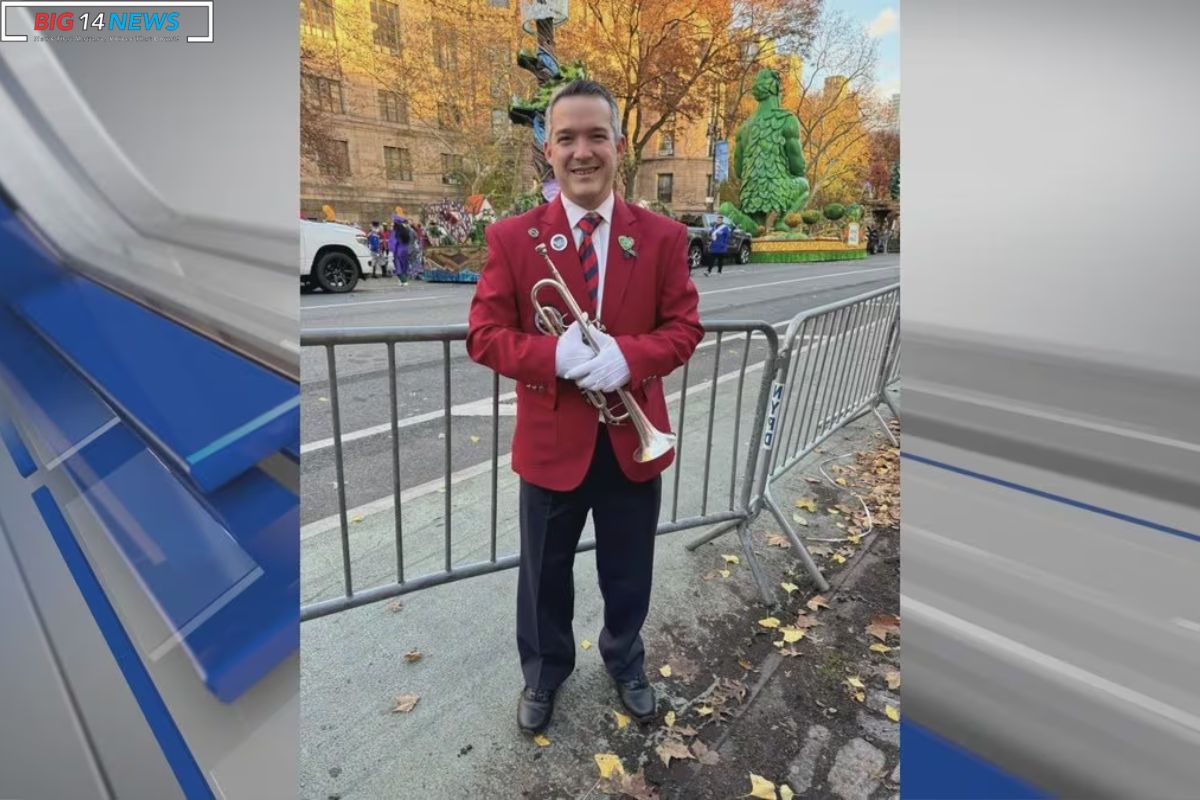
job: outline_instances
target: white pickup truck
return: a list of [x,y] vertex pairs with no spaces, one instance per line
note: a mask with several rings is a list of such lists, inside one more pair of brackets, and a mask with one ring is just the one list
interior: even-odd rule
[[367,246],[367,237],[363,232],[352,226],[334,222],[321,222],[301,219],[301,232],[300,280],[302,292],[318,288],[334,293],[352,292],[361,276],[370,271],[371,254]]

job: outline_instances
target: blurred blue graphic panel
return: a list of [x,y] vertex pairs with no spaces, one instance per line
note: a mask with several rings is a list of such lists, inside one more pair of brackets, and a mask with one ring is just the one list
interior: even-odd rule
[[299,399],[294,385],[216,344],[84,278],[72,278],[32,293],[18,302],[20,311],[33,327],[131,419],[157,440],[204,491],[215,489],[294,440],[299,420]]
[[1050,796],[1032,787],[965,749],[904,718],[901,722],[902,764],[902,797],[906,800],[1044,800]]

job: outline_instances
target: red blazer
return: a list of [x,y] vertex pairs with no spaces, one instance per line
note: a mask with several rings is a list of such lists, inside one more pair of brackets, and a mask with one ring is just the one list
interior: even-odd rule
[[[534,246],[546,242],[548,252],[581,309],[595,316],[563,205],[558,199],[523,214],[496,222],[486,229],[488,256],[470,309],[467,351],[472,359],[517,382],[517,415],[512,454],[512,468],[531,484],[552,490],[569,491],[582,484],[593,455],[598,415],[574,382],[556,378],[556,338],[539,333],[529,292],[536,281],[553,276]],[[688,270],[686,227],[665,217],[625,203],[618,196],[615,200],[605,267],[602,322],[620,347],[632,374],[627,388],[658,430],[671,430],[661,380],[690,358],[704,334],[698,317],[698,295]],[[606,427],[622,471],[631,481],[646,482],[659,474],[674,460],[673,452],[643,465],[632,460],[639,443],[635,429],[628,423]],[[570,323],[564,304],[555,291],[546,288],[538,295],[541,304],[556,307]],[[548,245],[555,234],[565,235],[568,247],[559,253]],[[619,244],[620,236],[633,239],[633,255],[627,254]]]

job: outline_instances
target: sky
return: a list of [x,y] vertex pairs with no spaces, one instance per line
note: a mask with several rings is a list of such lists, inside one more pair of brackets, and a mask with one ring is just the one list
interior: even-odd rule
[[880,94],[884,97],[900,92],[900,0],[825,0],[825,8],[840,10],[861,21],[880,42],[880,58],[877,79]]

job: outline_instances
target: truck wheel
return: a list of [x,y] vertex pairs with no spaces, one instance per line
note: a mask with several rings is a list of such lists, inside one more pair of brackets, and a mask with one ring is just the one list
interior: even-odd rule
[[314,269],[314,275],[317,283],[324,291],[332,293],[344,293],[353,290],[360,278],[360,267],[356,260],[350,255],[340,252],[330,252],[322,256],[317,262]]

